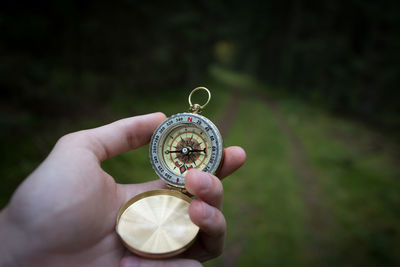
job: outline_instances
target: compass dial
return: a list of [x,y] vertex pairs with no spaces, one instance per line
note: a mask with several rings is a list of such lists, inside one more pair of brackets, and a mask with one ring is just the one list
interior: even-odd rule
[[184,187],[184,179],[189,169],[196,168],[208,172],[215,173],[222,159],[222,139],[218,130],[213,123],[201,115],[189,113],[181,113],[173,116],[164,121],[156,130],[152,138],[150,148],[150,156],[153,167],[159,176],[168,183],[173,186]]
[[211,142],[208,136],[199,128],[187,125],[176,128],[172,130],[166,139],[163,145],[163,159],[167,166],[177,175],[183,175],[188,170],[192,168],[205,168],[210,158],[208,151],[210,148]]

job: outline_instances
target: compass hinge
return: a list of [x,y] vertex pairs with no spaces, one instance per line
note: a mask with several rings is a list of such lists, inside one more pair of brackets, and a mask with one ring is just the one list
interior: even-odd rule
[[192,195],[185,189],[187,188],[182,188],[178,187],[168,184],[167,185],[168,189],[178,191],[190,197],[192,197]]

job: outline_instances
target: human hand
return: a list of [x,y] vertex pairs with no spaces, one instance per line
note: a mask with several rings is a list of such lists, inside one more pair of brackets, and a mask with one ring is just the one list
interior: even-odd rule
[[[59,140],[47,158],[17,189],[8,205],[0,214],[0,266],[121,266],[171,264],[186,266],[199,265],[198,261],[203,261],[219,255],[222,249],[226,226],[224,217],[220,210],[222,199],[222,185],[219,179],[212,175],[192,169],[186,176],[186,188],[197,198],[191,203],[189,211],[192,221],[200,227],[200,233],[197,240],[189,250],[175,258],[162,261],[144,259],[128,253],[120,241],[114,229],[118,210],[127,201],[134,196],[145,191],[156,189],[165,188],[165,183],[161,180],[140,184],[117,184],[111,176],[101,169],[100,163],[106,159],[127,151],[137,148],[148,143],[156,127],[166,118],[161,112],[121,120],[105,126],[66,135]],[[240,147],[231,147],[224,150],[224,162],[218,175],[222,179],[241,166],[245,160],[245,153]]]

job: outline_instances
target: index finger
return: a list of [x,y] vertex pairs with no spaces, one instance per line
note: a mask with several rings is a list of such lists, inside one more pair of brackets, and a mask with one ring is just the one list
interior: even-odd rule
[[245,163],[246,159],[246,153],[243,148],[242,148],[238,146],[232,146],[224,149],[223,154],[224,152],[223,161],[220,169],[217,173],[216,176],[222,179],[227,176],[229,175],[239,168]]

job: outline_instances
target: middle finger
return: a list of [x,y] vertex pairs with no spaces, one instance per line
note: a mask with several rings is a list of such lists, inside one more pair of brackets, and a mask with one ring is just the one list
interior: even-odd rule
[[191,169],[185,178],[185,186],[189,193],[193,194],[197,198],[220,210],[222,206],[223,188],[221,181],[215,176],[209,173],[203,172],[196,169]]

